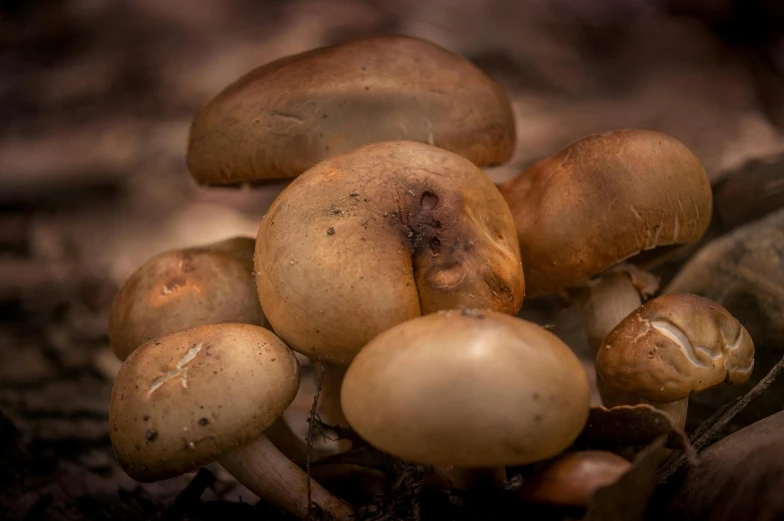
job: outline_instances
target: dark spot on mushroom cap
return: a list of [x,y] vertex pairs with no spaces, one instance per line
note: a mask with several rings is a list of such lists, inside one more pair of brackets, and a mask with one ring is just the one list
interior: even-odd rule
[[202,417],[198,422],[200,426],[205,426],[209,424],[209,420],[205,417]]
[[149,419],[149,415],[145,415],[142,417],[143,421],[148,421]]
[[532,396],[534,400],[539,400],[540,396],[541,395],[537,392],[534,392]]
[[163,286],[162,291],[163,294],[166,294],[172,291],[176,288],[184,286],[186,283],[186,278],[182,276],[178,276],[171,279]]
[[429,245],[432,253],[436,255],[440,253],[441,242],[440,241],[437,237],[433,237],[431,240]]
[[537,423],[539,423],[541,422],[543,418],[542,415],[538,414],[537,413],[534,417],[534,421]]
[[329,235],[333,235],[335,232],[334,228],[333,227],[329,227],[327,230],[327,234]]
[[157,439],[158,435],[157,431],[153,429],[148,429],[145,434],[145,440],[149,442],[153,442]]

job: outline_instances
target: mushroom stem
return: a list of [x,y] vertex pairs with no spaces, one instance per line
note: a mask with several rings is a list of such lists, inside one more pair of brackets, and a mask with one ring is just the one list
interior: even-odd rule
[[[319,405],[320,413],[326,424],[348,428],[349,425],[343,413],[340,400],[340,393],[343,380],[347,367],[334,364],[326,364],[326,369],[321,390],[321,395]],[[338,443],[338,450],[341,452],[351,449],[351,442],[342,438]]]
[[[307,444],[305,439],[297,436],[283,417],[280,417],[264,431],[265,436],[288,458],[297,465],[302,468],[306,467],[307,459]],[[324,450],[319,448],[313,447],[311,451],[311,463],[331,454],[331,451]]]
[[[307,474],[279,451],[266,436],[262,435],[249,443],[230,452],[218,460],[221,465],[242,484],[263,499],[301,519],[308,517],[309,509],[307,491]],[[337,521],[351,519],[355,513],[353,508],[333,495],[316,482],[311,479],[311,492],[312,502]]]
[[639,291],[633,282],[630,274],[625,271],[615,271],[604,275],[596,281],[591,281],[583,286],[569,290],[570,294],[581,313],[588,339],[594,355],[597,353],[607,335],[627,316],[641,306],[642,302]]
[[673,425],[681,429],[685,428],[688,410],[688,397],[683,399],[670,402],[653,401],[644,399],[629,393],[624,392],[607,384],[601,378],[597,378],[597,382],[603,402],[606,407],[612,407],[626,405],[647,404],[665,412],[673,419]]
[[499,487],[507,481],[506,468],[502,466],[498,467],[484,468],[469,468],[454,466],[452,472],[452,488],[462,490],[473,490],[481,488],[495,488]]

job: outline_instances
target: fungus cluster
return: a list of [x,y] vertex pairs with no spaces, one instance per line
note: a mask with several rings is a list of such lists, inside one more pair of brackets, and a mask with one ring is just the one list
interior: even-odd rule
[[545,328],[517,317],[525,297],[564,290],[581,309],[598,355],[598,372],[606,387],[663,406],[722,381],[744,383],[753,368],[753,346],[747,332],[721,306],[693,296],[671,295],[642,304],[642,297],[655,291],[656,279],[643,270],[679,246],[697,241],[707,228],[712,206],[709,183],[697,158],[679,141],[654,131],[626,130],[586,137],[499,187],[480,169],[509,160],[516,137],[510,100],[503,89],[467,60],[428,42],[408,37],[376,37],[311,51],[263,65],[234,82],[198,111],[192,126],[187,157],[190,174],[201,185],[257,184],[282,179],[288,182],[264,215],[256,238],[241,238],[159,254],[133,273],[117,294],[110,320],[110,345],[123,362],[111,395],[110,434],[116,457],[128,474],[139,481],[161,480],[216,461],[261,498],[303,519],[314,505],[334,519],[351,519],[356,507],[305,476],[303,445],[281,417],[300,387],[300,368],[294,351],[331,367],[324,398],[332,418],[350,427],[371,447],[401,460],[436,467],[442,484],[464,489],[504,483],[507,467],[549,462],[524,489],[528,500],[584,506],[593,490],[621,476],[632,464],[615,454],[569,452],[588,419],[590,390],[582,364],[568,346]]

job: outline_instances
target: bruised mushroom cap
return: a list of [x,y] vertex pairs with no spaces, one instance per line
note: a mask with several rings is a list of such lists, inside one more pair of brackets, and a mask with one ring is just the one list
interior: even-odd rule
[[445,150],[414,142],[386,142],[366,146],[320,163],[292,182],[274,201],[259,228],[255,259],[257,286],[264,312],[276,332],[289,346],[305,355],[338,364],[348,364],[359,349],[379,333],[410,318],[439,310],[478,307],[516,314],[523,303],[524,279],[512,215],[496,187],[478,167],[461,157]]
[[480,166],[502,163],[512,156],[515,140],[515,122],[509,98],[502,88],[466,59],[427,41],[403,36],[381,36],[318,49],[280,59],[253,70],[226,88],[198,112],[191,129],[187,161],[192,175],[199,183],[216,185],[295,177],[320,161],[368,143],[403,139],[427,143],[455,152]]
[[199,325],[236,322],[265,326],[266,321],[260,305],[253,277],[253,260],[255,241],[251,238],[238,237],[203,246],[165,252],[150,259],[130,276],[114,299],[109,322],[110,344],[116,356],[122,361],[135,349],[149,340],[170,332]]
[[629,461],[611,452],[603,451],[579,451],[565,454],[537,470],[531,478],[527,478],[523,487],[523,496],[528,502],[545,503],[562,506],[584,507],[588,505],[595,491],[605,486],[613,484],[633,466]]
[[597,357],[597,370],[603,381],[615,388],[652,401],[669,402],[687,398],[692,391],[699,392],[724,382],[739,386],[748,380],[754,367],[754,344],[746,329],[722,306],[706,298],[688,294],[669,294],[652,299],[622,321],[608,336]]
[[486,467],[524,464],[552,457],[568,447],[580,433],[588,418],[590,397],[588,381],[581,363],[569,348],[553,334],[539,326],[515,317],[490,311],[449,310],[413,319],[384,332],[362,349],[347,370],[341,390],[342,406],[349,425],[372,446],[407,461],[438,465],[452,464],[463,467]]
[[643,264],[679,246],[697,242],[707,229],[712,213],[712,194],[708,178],[697,157],[679,141],[662,133],[646,130],[620,130],[585,137],[571,144],[558,154],[537,163],[518,177],[499,187],[515,217],[521,248],[529,298],[578,284],[627,259],[634,263]]
[[128,475],[140,482],[161,480],[194,470],[255,439],[281,415],[297,394],[300,380],[299,365],[293,352],[269,330],[248,324],[219,324],[201,326],[170,333],[141,346],[126,359],[116,378],[112,393],[109,416],[111,441],[118,461]]

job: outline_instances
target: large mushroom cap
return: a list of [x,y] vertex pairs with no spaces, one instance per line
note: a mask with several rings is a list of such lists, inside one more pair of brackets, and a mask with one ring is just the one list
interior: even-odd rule
[[590,394],[587,378],[580,362],[567,346],[544,328],[518,318],[490,311],[451,310],[414,319],[384,332],[363,348],[348,368],[341,391],[343,411],[351,427],[370,444],[401,459],[426,464],[451,464],[463,467],[484,467],[524,464],[552,457],[570,445],[581,431],[588,417]]
[[253,278],[253,260],[255,241],[251,238],[238,237],[209,245],[165,252],[153,257],[132,274],[121,288],[114,300],[109,321],[110,344],[116,356],[122,361],[134,350],[149,340],[170,332],[200,325],[233,322],[266,325]]
[[643,263],[676,247],[698,241],[707,229],[712,215],[712,194],[708,178],[697,157],[679,141],[662,133],[646,130],[621,130],[589,136],[572,143],[558,154],[539,162],[519,176],[499,187],[515,217],[521,248],[529,298],[578,284],[624,260]]
[[512,156],[515,140],[515,123],[510,102],[503,89],[467,60],[432,43],[406,36],[381,36],[314,50],[274,61],[252,71],[226,88],[199,111],[192,125],[187,159],[190,172],[199,183],[217,185],[295,177],[320,161],[368,143],[403,139],[427,143],[455,152],[480,166],[502,163]]
[[388,142],[364,146],[347,154],[323,161],[292,182],[273,202],[259,229],[255,259],[257,286],[264,312],[276,332],[294,349],[306,355],[339,364],[348,364],[358,350],[372,338],[390,327],[421,314],[464,307],[488,308],[514,314],[521,308],[524,290],[523,274],[512,215],[496,187],[482,171],[467,160],[446,150],[414,142]]
[[607,337],[597,356],[597,370],[603,381],[615,388],[652,401],[669,402],[687,398],[692,391],[699,392],[724,382],[739,385],[748,380],[754,367],[754,344],[746,329],[723,307],[706,298],[688,294],[669,294],[652,299],[621,322]]
[[169,478],[204,465],[256,438],[281,415],[297,394],[300,379],[299,366],[293,352],[269,330],[246,324],[221,324],[201,326],[168,334],[141,346],[126,359],[116,378],[112,393],[109,418],[111,439],[116,456],[126,473],[138,481],[146,482]]

